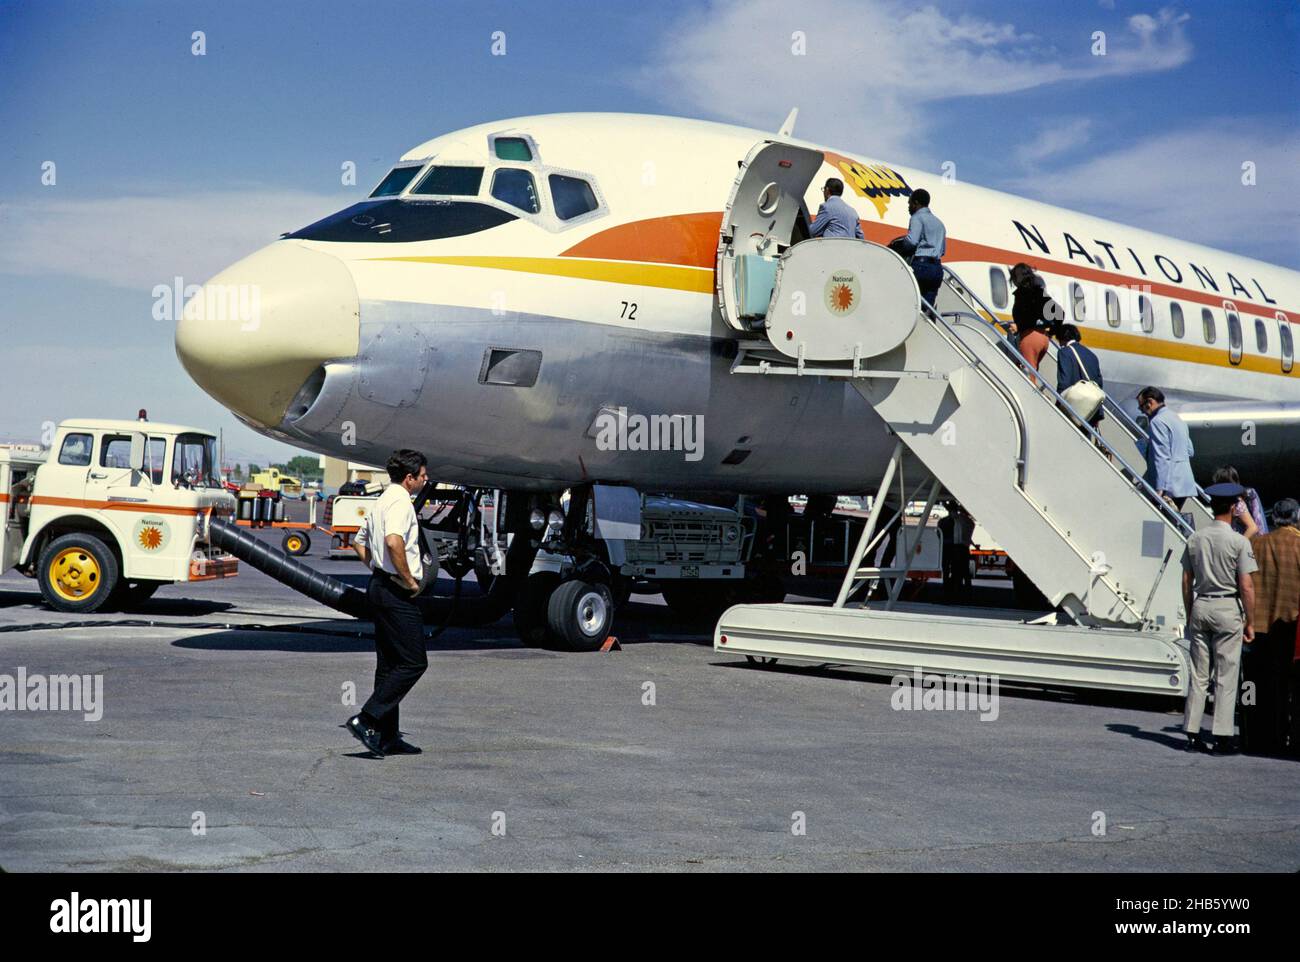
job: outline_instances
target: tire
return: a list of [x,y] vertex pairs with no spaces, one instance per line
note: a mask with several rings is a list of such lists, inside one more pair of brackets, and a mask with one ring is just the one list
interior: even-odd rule
[[556,572],[542,571],[529,575],[521,589],[513,610],[514,625],[520,641],[527,647],[552,647],[558,640],[551,635],[548,623],[548,607],[552,596],[561,583],[560,575]]
[[127,582],[123,581],[119,583],[114,601],[114,606],[125,611],[131,611],[137,609],[149,600],[163,583],[155,581],[137,581]]
[[571,580],[560,585],[551,596],[547,611],[547,619],[550,630],[564,648],[573,651],[598,651],[611,632],[615,608],[610,591],[605,585],[576,580]]
[[37,567],[37,579],[46,604],[58,611],[83,613],[97,611],[108,603],[118,586],[120,569],[115,553],[100,539],[90,534],[70,533],[54,539],[42,550]]
[[309,551],[311,544],[310,536],[305,532],[293,530],[286,532],[282,540],[282,548],[286,554],[294,557],[303,556]]

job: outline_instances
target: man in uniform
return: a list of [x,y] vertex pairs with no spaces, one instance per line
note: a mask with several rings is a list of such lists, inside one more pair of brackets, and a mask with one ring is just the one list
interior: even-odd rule
[[399,704],[428,668],[422,615],[413,598],[420,592],[424,571],[419,530],[411,498],[427,484],[427,461],[422,453],[404,448],[391,454],[386,466],[391,482],[368,513],[353,543],[357,555],[373,569],[366,593],[373,611],[377,660],[373,693],[360,712],[348,720],[345,727],[374,754],[419,754],[421,750],[401,738],[399,727]]
[[[1246,492],[1240,484],[1222,483],[1207,488],[1216,522],[1198,531],[1189,538],[1184,562],[1183,590],[1193,671],[1185,708],[1184,730],[1188,738],[1187,751],[1206,748],[1214,754],[1223,755],[1236,753],[1234,716],[1237,698],[1242,645],[1253,641],[1254,588],[1251,574],[1258,569],[1250,542],[1231,527],[1234,507]],[[1211,647],[1214,652],[1215,676],[1215,702],[1211,745],[1203,744],[1201,730],[1209,678]]]

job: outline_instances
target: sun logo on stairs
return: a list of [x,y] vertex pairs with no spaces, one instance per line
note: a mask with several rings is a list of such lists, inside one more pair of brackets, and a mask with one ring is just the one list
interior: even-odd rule
[[837,271],[832,273],[825,286],[825,301],[827,309],[835,316],[844,316],[853,312],[859,304],[859,287],[857,277],[850,271]]

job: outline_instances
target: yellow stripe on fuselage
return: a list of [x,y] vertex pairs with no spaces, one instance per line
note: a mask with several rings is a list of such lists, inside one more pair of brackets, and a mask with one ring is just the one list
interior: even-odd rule
[[[645,262],[546,257],[449,255],[445,256],[405,256],[370,258],[370,260],[409,262],[494,269],[711,294],[714,290],[714,275],[712,269]],[[1089,347],[1133,355],[1245,370],[1284,377],[1295,376],[1297,372],[1282,372],[1277,358],[1256,356],[1244,351],[1241,363],[1231,364],[1226,348],[1186,344],[1154,337],[1128,334],[1090,325],[1082,326]],[[1010,322],[1011,315],[998,312],[997,318]]]
[[[1240,363],[1232,364],[1226,347],[1201,346],[1158,338],[1124,333],[1105,328],[1083,325],[1076,322],[1087,345],[1091,348],[1134,355],[1206,365],[1235,368],[1259,373],[1288,377],[1297,374],[1295,367],[1291,372],[1282,372],[1279,358],[1252,355],[1244,351]],[[1004,322],[1011,322],[1011,315],[998,312],[996,316]]]
[[709,294],[714,290],[713,270],[704,268],[626,261],[590,260],[575,258],[522,257],[515,256],[399,256],[374,258],[370,260],[400,261],[496,269],[670,289]]

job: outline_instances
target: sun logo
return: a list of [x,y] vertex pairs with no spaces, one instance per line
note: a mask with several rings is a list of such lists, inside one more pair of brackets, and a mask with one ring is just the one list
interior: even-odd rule
[[826,283],[824,291],[826,308],[835,316],[845,316],[855,311],[859,304],[860,298],[859,281],[852,271],[837,271],[832,273]]
[[161,530],[153,526],[146,526],[141,529],[138,538],[141,547],[147,550],[156,550],[161,547],[163,538]]

